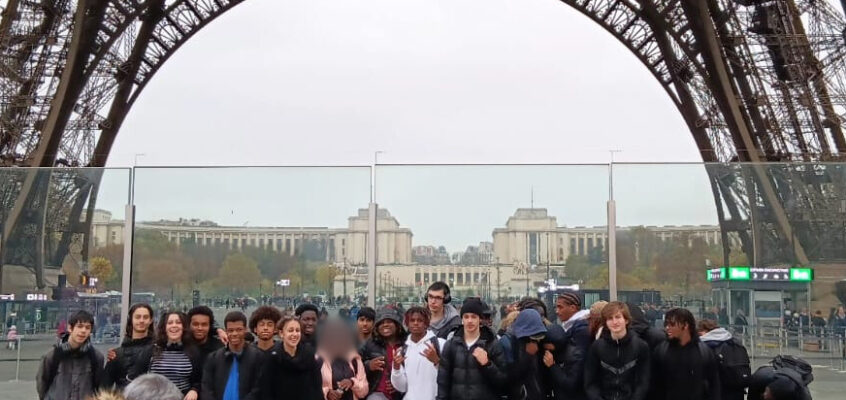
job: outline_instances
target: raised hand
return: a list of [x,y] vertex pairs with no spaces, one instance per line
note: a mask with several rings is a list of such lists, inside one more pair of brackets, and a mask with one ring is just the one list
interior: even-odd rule
[[482,348],[480,347],[476,347],[473,352],[472,354],[479,364],[483,366],[488,364],[489,361],[487,352]]
[[402,349],[397,349],[393,357],[393,366],[394,370],[399,370],[401,366],[402,366],[405,359],[405,357],[402,353]]
[[426,343],[426,349],[419,353],[426,358],[436,366],[439,364],[439,356],[437,352],[432,343]]

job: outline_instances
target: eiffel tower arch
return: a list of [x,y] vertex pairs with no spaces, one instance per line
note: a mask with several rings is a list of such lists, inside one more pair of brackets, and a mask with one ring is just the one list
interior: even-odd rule
[[[823,163],[843,160],[846,147],[843,131],[846,106],[846,50],[843,5],[821,0],[560,0],[607,31],[640,60],[666,92],[689,128],[709,175],[725,244],[729,234],[737,234],[750,258],[755,247],[766,249],[755,262],[805,264],[811,260],[846,259],[842,226],[846,219],[839,199],[846,197],[846,180],[842,166]],[[166,61],[197,32],[245,0],[0,0],[0,166],[57,167],[61,170],[9,174],[0,185],[0,229],[0,263],[22,262],[38,274],[46,261],[63,258],[71,235],[84,235],[88,224],[79,222],[87,202],[89,217],[100,176],[77,174],[75,167],[103,167],[125,118],[149,82]],[[49,254],[38,244],[12,253],[6,250],[13,243],[43,243],[47,222],[64,225],[61,243]],[[51,212],[45,204],[51,193],[63,193],[63,214]]]

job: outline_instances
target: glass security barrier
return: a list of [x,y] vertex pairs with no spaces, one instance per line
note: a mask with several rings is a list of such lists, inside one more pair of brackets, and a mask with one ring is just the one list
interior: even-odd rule
[[[322,307],[333,305],[344,298],[351,300],[363,297],[366,291],[366,249],[370,187],[370,167],[331,167],[144,168],[135,169],[135,193],[136,215],[133,259],[132,300],[150,303],[157,310],[187,310],[198,304],[211,306],[221,322],[226,310],[237,309],[250,310],[261,304],[273,304],[282,308],[290,308],[302,302],[312,302]],[[347,285],[337,276],[348,276]]]
[[619,298],[643,307],[650,322],[661,327],[661,314],[670,307],[686,307],[698,320],[711,319],[744,343],[755,366],[767,363],[777,355],[786,354],[802,357],[814,365],[816,381],[811,387],[815,397],[827,398],[839,371],[846,371],[843,334],[846,330],[846,314],[841,310],[846,297],[846,276],[843,272],[846,258],[846,165],[819,163],[761,164],[613,164],[617,225],[617,258]]
[[607,296],[606,221],[606,203],[608,199],[608,165],[468,165],[464,166],[378,165],[376,169],[376,200],[380,208],[376,284],[377,303],[421,304],[429,285],[439,280],[448,283],[457,308],[464,297],[483,297],[499,314],[500,306],[529,296],[547,299],[550,319],[554,319],[554,294],[564,288],[581,288],[588,297]]
[[[118,341],[121,316],[121,284],[124,262],[124,246],[125,212],[130,201],[130,169],[56,168],[52,169],[22,168],[1,168],[0,173],[0,277],[0,382],[34,380],[41,356],[54,345],[65,330],[69,316],[79,310],[87,310],[93,315],[95,324],[92,342],[100,349],[114,347]],[[30,390],[35,397],[34,384]]]

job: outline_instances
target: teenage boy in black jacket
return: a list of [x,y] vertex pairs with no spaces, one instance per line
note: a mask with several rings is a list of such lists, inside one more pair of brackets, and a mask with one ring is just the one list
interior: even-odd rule
[[654,400],[674,400],[678,399],[699,400],[721,400],[721,385],[717,360],[711,350],[699,340],[693,315],[687,309],[675,308],[668,311],[665,316],[665,328],[669,341],[658,346],[652,355],[653,361],[652,383],[655,395]]
[[648,345],[632,331],[628,329],[631,323],[629,308],[623,303],[615,301],[607,304],[601,312],[604,328],[600,337],[592,344],[587,357],[584,378],[586,396],[590,400],[613,400],[618,399],[645,400],[649,387],[651,367],[649,361],[650,351]]
[[264,353],[255,346],[248,345],[244,339],[247,332],[247,319],[245,315],[237,310],[227,314],[224,320],[224,324],[229,341],[228,347],[217,350],[209,355],[205,361],[202,380],[200,400],[220,400],[232,398],[243,400],[261,400],[261,373],[265,359]]
[[441,355],[438,374],[438,389],[437,400],[489,400],[498,398],[506,384],[505,360],[502,348],[492,330],[485,326],[481,326],[481,319],[484,309],[480,299],[468,299],[461,308],[461,317],[463,325],[446,344]]

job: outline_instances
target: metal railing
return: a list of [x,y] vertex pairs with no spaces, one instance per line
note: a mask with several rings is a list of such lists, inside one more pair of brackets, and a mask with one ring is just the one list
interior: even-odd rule
[[747,349],[751,360],[759,359],[768,360],[778,355],[791,355],[803,358],[813,365],[826,366],[833,370],[846,372],[846,338],[843,333],[838,332],[805,328],[791,328],[760,326],[735,326],[728,328],[743,344]]

